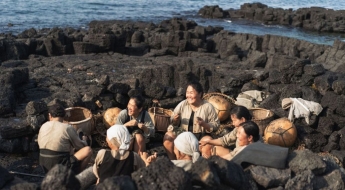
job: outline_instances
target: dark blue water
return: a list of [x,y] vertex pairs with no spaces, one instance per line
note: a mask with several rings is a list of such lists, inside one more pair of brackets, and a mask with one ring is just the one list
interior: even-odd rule
[[[251,33],[260,35],[269,34],[287,36],[309,41],[314,43],[327,44],[331,45],[335,38],[345,39],[344,36],[329,34],[322,34],[306,32],[298,29],[279,26],[268,26],[247,22],[238,22],[223,20],[210,20],[202,19],[197,16],[197,11],[205,5],[218,5],[224,9],[234,8],[238,9],[240,5],[247,2],[251,3],[256,1],[242,0],[164,0],[126,0],[122,1],[114,0],[21,0],[1,0],[0,3],[0,33],[10,33],[17,34],[26,29],[32,28],[39,29],[57,27],[87,28],[88,23],[93,20],[111,20],[115,19],[120,20],[148,21],[156,23],[174,17],[182,17],[194,20],[200,25],[213,25],[222,26],[227,30],[242,33]],[[305,7],[317,6],[339,10],[340,9],[345,9],[345,1],[315,0],[261,0],[260,2],[272,7],[291,8],[295,9]]]

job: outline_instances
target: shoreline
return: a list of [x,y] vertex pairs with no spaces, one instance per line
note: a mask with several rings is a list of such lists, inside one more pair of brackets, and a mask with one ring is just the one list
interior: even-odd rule
[[[345,39],[345,33],[341,30],[342,24],[338,21],[333,21],[335,16],[339,20],[343,19],[342,14],[343,10],[338,10],[314,7],[308,8],[299,8],[295,10],[278,8],[273,8],[261,3],[243,3],[238,10],[232,8],[224,10],[217,5],[211,6],[207,5],[200,9],[195,11],[195,15],[188,14],[175,17],[194,21],[206,27],[205,22],[209,22],[213,27],[220,26],[229,31],[239,33],[243,33],[265,35],[280,35],[286,37],[290,37],[302,40],[306,40],[312,43],[331,45],[337,39]],[[88,30],[88,24],[94,21],[90,21],[80,25],[80,24],[71,27],[69,26],[59,26],[47,28],[33,28],[39,32],[50,30],[54,28],[58,28],[62,29],[71,28],[75,30]],[[13,34],[16,36],[31,28],[27,28],[13,33],[10,31],[0,33],[0,37],[4,37]],[[143,22],[150,23],[147,21],[125,19],[126,22]],[[166,19],[162,18],[151,23],[158,24]],[[15,24],[11,23],[7,23],[8,28],[17,26]],[[308,16],[308,14],[311,14],[311,18],[307,20],[300,19]],[[217,19],[231,19],[228,25],[225,20],[214,20]],[[118,19],[113,19],[111,20],[103,20],[106,21],[120,20]],[[103,21],[101,20],[93,20],[96,21]],[[270,13],[263,13],[265,12],[272,12]],[[326,17],[321,15],[328,15]]]

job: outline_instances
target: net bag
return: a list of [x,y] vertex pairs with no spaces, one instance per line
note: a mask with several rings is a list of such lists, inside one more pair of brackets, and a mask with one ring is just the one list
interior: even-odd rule
[[297,137],[297,131],[295,125],[286,118],[282,118],[274,120],[273,121],[269,123],[265,130],[264,135],[265,142],[269,144],[276,145],[284,147],[289,147],[293,145]]
[[204,95],[203,99],[206,100],[213,105],[213,106],[217,112],[220,122],[226,121],[230,116],[230,112],[231,108],[235,105],[234,102],[235,102],[234,99],[233,99],[226,95],[225,94],[213,92],[214,93],[208,93]]

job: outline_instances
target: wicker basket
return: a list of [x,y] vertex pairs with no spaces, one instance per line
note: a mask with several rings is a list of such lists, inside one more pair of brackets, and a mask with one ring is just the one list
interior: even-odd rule
[[273,119],[274,113],[270,110],[269,110],[261,108],[251,108],[253,109],[249,109],[249,110],[252,115],[252,121],[254,121],[259,127],[260,131],[260,135],[263,136],[265,129],[268,125],[274,118]]
[[168,127],[170,124],[170,118],[173,113],[171,110],[158,107],[152,107],[148,109],[148,112],[155,126],[156,130],[156,131],[165,132],[166,132]]
[[71,107],[65,109],[66,113],[66,116],[64,117],[64,121],[70,124],[76,129],[77,131],[80,127],[86,136],[91,135],[95,129],[92,112],[86,108],[82,107]]
[[206,93],[203,97],[203,99],[209,101],[213,106],[216,110],[218,115],[219,120],[222,122],[226,121],[230,116],[230,112],[231,108],[235,105],[235,100],[232,98],[224,94],[215,92],[211,92],[213,93]]

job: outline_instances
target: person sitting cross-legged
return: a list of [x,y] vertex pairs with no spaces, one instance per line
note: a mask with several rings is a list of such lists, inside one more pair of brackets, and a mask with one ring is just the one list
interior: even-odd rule
[[138,153],[146,151],[146,144],[149,140],[149,136],[150,137],[154,136],[155,132],[154,125],[150,116],[148,112],[143,109],[144,99],[142,96],[134,96],[130,98],[126,109],[122,110],[117,117],[116,124],[125,126],[133,137],[131,149]]
[[39,163],[43,168],[46,173],[53,167],[57,164],[61,164],[71,168],[71,170],[77,174],[86,168],[91,158],[92,154],[92,149],[88,146],[86,141],[88,137],[82,136],[83,140],[80,139],[78,135],[76,130],[70,125],[66,123],[63,123],[63,119],[66,113],[64,109],[61,105],[56,104],[54,105],[48,106],[48,111],[49,121],[43,124],[40,129],[38,135],[38,143],[40,151],[39,159]]
[[144,167],[149,164],[146,161],[149,154],[140,152],[140,156],[135,152],[129,150],[131,141],[131,137],[126,127],[122,125],[114,125],[107,130],[107,134],[106,139],[107,143],[111,150],[105,149],[101,149],[97,154],[93,168],[93,172],[97,178],[97,184],[100,183],[109,177],[115,176],[126,175],[131,176],[131,173],[135,171],[140,168]]

